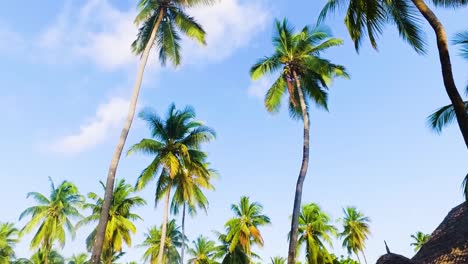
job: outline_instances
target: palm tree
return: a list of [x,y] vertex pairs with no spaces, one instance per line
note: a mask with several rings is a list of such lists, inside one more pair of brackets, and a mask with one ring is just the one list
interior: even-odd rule
[[[446,32],[444,27],[438,18],[426,4],[424,0],[411,0],[412,4],[407,0],[388,0],[384,1],[374,0],[328,0],[320,15],[319,21],[323,20],[328,13],[347,5],[345,21],[349,33],[355,44],[356,50],[358,50],[363,39],[367,35],[373,47],[377,50],[377,44],[376,40],[383,30],[384,24],[389,23],[396,25],[401,37],[406,41],[420,54],[425,53],[425,43],[420,24],[420,14],[424,17],[433,29],[436,37],[443,79],[446,92],[454,108],[455,115],[466,145],[468,146],[468,113],[466,110],[466,106],[456,86],[453,76]],[[468,1],[464,0],[431,0],[435,6],[449,7],[453,8],[467,6]]]
[[[154,155],[154,158],[148,167],[144,169],[137,181],[136,189],[140,190],[146,186],[151,181],[159,175],[156,191],[156,202],[165,196],[165,203],[162,227],[162,236],[164,241],[166,234],[166,227],[168,219],[170,195],[172,189],[183,173],[191,172],[187,174],[200,179],[209,173],[206,165],[203,161],[206,156],[200,149],[202,143],[211,141],[215,136],[214,131],[210,128],[205,126],[200,122],[194,120],[195,116],[195,111],[189,107],[178,111],[173,103],[169,108],[166,120],[162,120],[158,115],[148,110],[141,112],[140,117],[147,122],[150,128],[152,139],[144,139],[138,143],[132,146],[128,152],[129,155],[135,152],[139,152],[147,154]],[[158,263],[162,263],[164,248],[164,243],[161,243],[160,254],[158,257]]]
[[72,257],[68,259],[68,264],[88,264],[88,255],[85,253],[75,255],[75,253]]
[[[232,251],[231,249],[231,242],[227,239],[227,235],[217,232],[215,232],[218,238],[220,245],[217,246],[217,251],[216,258],[222,258],[221,264],[242,264],[249,263],[250,259],[239,243]],[[251,257],[254,258],[259,258],[255,253],[251,252]]]
[[360,262],[358,252],[361,252],[364,258],[366,264],[367,264],[367,260],[364,251],[365,247],[365,243],[370,233],[369,225],[370,221],[370,218],[366,217],[354,207],[347,207],[346,209],[342,209],[345,215],[342,221],[344,227],[344,231],[338,235],[343,239],[343,247],[347,249],[348,254],[354,253]]
[[219,248],[217,247],[215,242],[203,236],[199,236],[196,240],[192,242],[194,248],[189,248],[188,253],[193,257],[187,262],[190,264],[220,264],[216,261],[219,257]]
[[143,261],[148,261],[152,264],[161,263],[161,264],[176,263],[182,263],[181,258],[178,252],[178,248],[182,248],[183,242],[186,238],[182,234],[176,225],[176,220],[172,220],[167,223],[167,235],[164,240],[165,247],[162,247],[164,250],[163,258],[162,262],[158,262],[159,250],[161,249],[162,226],[161,228],[153,227],[145,234],[145,240],[139,247],[147,248],[143,256]]
[[425,234],[419,231],[415,234],[410,236],[413,238],[414,242],[410,244],[410,245],[414,247],[414,251],[416,252],[426,243],[427,243],[431,236],[429,234]]
[[111,161],[108,173],[106,185],[105,201],[99,221],[96,239],[92,254],[92,264],[98,264],[104,242],[105,230],[107,224],[114,186],[116,170],[135,114],[137,103],[145,69],[152,46],[158,47],[159,59],[163,66],[168,58],[177,67],[180,63],[181,59],[180,50],[180,33],[204,45],[205,43],[205,32],[195,19],[186,13],[186,9],[194,6],[211,4],[215,0],[140,0],[138,6],[138,14],[134,21],[136,25],[141,25],[137,38],[132,44],[132,48],[135,54],[142,56],[140,62],[130,102],[128,114],[117,145]]
[[325,29],[317,27],[312,29],[306,26],[296,35],[285,19],[283,22],[276,21],[276,34],[274,38],[275,52],[272,56],[260,59],[251,69],[250,73],[253,79],[257,79],[269,73],[280,71],[280,75],[272,86],[267,92],[265,98],[265,107],[270,112],[278,112],[282,99],[287,89],[289,96],[289,107],[292,117],[302,118],[304,124],[303,139],[303,152],[302,163],[296,186],[291,226],[292,239],[290,241],[288,255],[288,264],[295,264],[295,254],[298,232],[298,220],[301,204],[303,184],[307,173],[309,158],[309,120],[308,109],[311,101],[327,110],[327,94],[326,90],[334,76],[348,77],[344,67],[333,64],[319,56],[321,52],[331,47],[342,45],[342,40],[330,37]]
[[78,189],[72,182],[64,181],[56,188],[52,180],[49,177],[51,188],[51,192],[49,198],[37,192],[29,192],[26,197],[32,197],[39,205],[30,207],[21,213],[20,220],[27,216],[31,216],[30,221],[21,229],[21,234],[29,233],[38,228],[30,244],[31,249],[41,248],[41,253],[44,257],[43,260],[45,264],[49,264],[49,258],[53,245],[57,241],[63,249],[66,239],[65,228],[74,238],[75,234],[74,226],[71,221],[72,218],[80,218],[81,214],[78,212],[78,208],[82,206],[83,202],[83,197],[79,194]]
[[331,223],[331,218],[324,212],[321,209],[317,204],[312,203],[303,206],[301,212],[299,219],[299,237],[297,245],[299,250],[305,243],[305,251],[308,264],[329,263],[333,262],[332,256],[326,248],[326,244],[331,247],[332,245],[332,239],[336,234],[337,230]]
[[50,264],[63,264],[65,263],[65,259],[55,250],[51,250],[47,255],[44,250],[40,249],[36,252],[36,253],[32,255],[30,259],[22,258],[17,260],[12,263],[17,264],[42,264],[46,263],[46,259]]
[[251,245],[256,244],[263,247],[264,242],[259,227],[271,223],[270,218],[262,213],[264,207],[260,204],[255,202],[251,203],[249,197],[241,196],[239,204],[232,204],[231,209],[234,213],[234,217],[229,220],[225,225],[227,232],[226,240],[230,242],[230,252],[234,251],[238,244],[244,250],[249,258],[249,263],[251,263]]
[[[123,242],[130,247],[132,240],[130,235],[136,233],[136,227],[132,221],[141,220],[141,217],[131,211],[135,208],[146,204],[146,201],[142,198],[138,196],[131,196],[136,192],[130,184],[127,185],[123,179],[118,181],[114,189],[112,206],[110,207],[108,226],[106,229],[106,234],[101,258],[104,264],[112,263],[115,253],[121,253]],[[103,205],[103,198],[92,192],[87,195],[94,202],[83,205],[85,209],[91,209],[91,214],[77,223],[77,228],[97,222]],[[96,237],[97,226],[86,239],[86,243],[89,250],[91,249],[92,244]],[[101,186],[105,190],[104,184],[100,182]]]
[[284,264],[286,263],[286,259],[282,257],[272,257],[270,260],[270,264]]
[[19,242],[18,235],[18,229],[16,229],[12,223],[0,223],[0,264],[9,264],[15,257],[14,247],[17,242]]

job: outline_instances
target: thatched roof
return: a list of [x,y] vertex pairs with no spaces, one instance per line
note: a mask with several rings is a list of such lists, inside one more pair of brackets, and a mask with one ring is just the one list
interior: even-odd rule
[[458,264],[468,264],[468,207],[466,203],[464,203],[452,209],[444,220],[432,234],[430,239],[411,260],[399,255],[393,254],[387,254],[381,257],[377,262],[377,264]]

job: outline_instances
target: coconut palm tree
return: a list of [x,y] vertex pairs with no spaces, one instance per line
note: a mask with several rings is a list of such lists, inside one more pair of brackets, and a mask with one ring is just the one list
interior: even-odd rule
[[265,75],[279,71],[280,73],[273,85],[267,92],[265,98],[265,107],[270,112],[278,112],[282,100],[287,90],[289,95],[289,107],[292,117],[302,119],[304,124],[303,137],[303,152],[302,163],[296,186],[291,225],[292,238],[289,245],[288,256],[288,264],[295,264],[295,254],[298,232],[298,220],[301,204],[303,184],[307,173],[309,158],[309,117],[308,110],[312,102],[327,110],[327,89],[333,78],[337,76],[348,77],[343,66],[336,65],[320,57],[321,53],[330,47],[342,45],[342,39],[330,38],[330,34],[323,28],[317,27],[311,28],[306,26],[299,33],[295,33],[286,20],[282,22],[276,21],[276,32],[274,38],[275,54],[261,59],[250,70],[252,79],[258,79]]
[[178,249],[182,247],[183,241],[187,239],[181,234],[179,227],[176,226],[176,220],[172,220],[167,223],[167,235],[164,240],[165,242],[163,258],[163,262],[158,262],[159,251],[161,248],[162,226],[161,228],[153,227],[149,229],[148,233],[145,234],[145,239],[143,243],[139,247],[147,248],[143,256],[143,261],[148,261],[152,264],[160,263],[163,264],[176,263],[174,264],[182,263],[178,250]]
[[419,231],[415,234],[411,235],[411,238],[415,241],[410,244],[410,245],[414,247],[414,251],[417,252],[424,244],[428,242],[431,236],[429,234],[425,234]]
[[[227,240],[227,235],[219,232],[215,232],[218,238],[219,244],[217,247],[218,254],[217,252],[216,256],[222,259],[221,264],[242,264],[249,263],[250,259],[249,257],[239,243],[235,246],[234,250],[231,250],[231,242]],[[254,253],[252,252],[250,253],[252,258],[260,258]]]
[[[145,205],[146,201],[142,198],[138,196],[132,196],[136,192],[131,185],[125,183],[125,180],[118,180],[114,190],[112,206],[110,207],[108,226],[106,229],[106,235],[103,246],[104,245],[101,258],[104,264],[108,264],[113,263],[114,256],[122,251],[122,246],[124,243],[129,246],[131,246],[131,234],[136,233],[136,227],[132,221],[141,220],[141,217],[132,212],[135,208]],[[76,227],[79,228],[97,222],[101,212],[104,200],[97,194],[92,192],[87,195],[94,202],[85,204],[83,208],[91,210],[91,214],[78,222]],[[88,250],[91,250],[92,244],[96,238],[97,226],[86,239]],[[100,183],[104,191],[105,190],[105,186],[102,181]]]
[[89,259],[87,254],[86,253],[82,253],[80,254],[74,255],[70,258],[68,260],[68,264],[87,264],[89,263],[88,260]]
[[19,232],[14,226],[14,224],[10,223],[0,223],[0,264],[9,264],[15,257],[15,253],[13,247],[14,249],[15,244],[19,242],[18,236]]
[[270,260],[270,264],[284,264],[286,263],[286,259],[282,257],[278,257],[278,256],[276,257],[272,257]]
[[47,255],[44,250],[40,249],[36,252],[36,253],[32,255],[30,259],[22,258],[19,259],[13,262],[15,264],[44,264],[46,260],[47,260],[49,264],[63,264],[65,263],[65,259],[55,250],[51,250]]
[[[215,132],[210,128],[195,120],[195,113],[193,109],[189,107],[178,111],[173,103],[169,108],[166,119],[162,120],[157,114],[148,110],[141,112],[140,117],[147,122],[150,128],[152,139],[144,139],[138,143],[132,146],[128,152],[129,155],[135,152],[153,155],[154,157],[151,163],[143,171],[137,180],[136,189],[141,190],[151,181],[157,177],[156,202],[164,197],[164,211],[162,227],[162,236],[164,241],[166,234],[166,225],[168,220],[171,191],[176,186],[178,181],[183,181],[180,176],[186,173],[197,179],[202,179],[205,175],[209,174],[204,158],[207,155],[201,151],[200,147],[202,143],[211,141],[215,136]],[[163,248],[165,244],[161,242],[158,259],[158,263],[162,263],[163,253],[165,252]]]
[[105,201],[99,221],[96,239],[92,254],[92,264],[98,264],[104,242],[105,230],[107,224],[109,212],[111,204],[116,172],[121,155],[130,129],[133,121],[145,69],[152,46],[156,46],[158,50],[160,62],[164,65],[168,58],[176,67],[181,63],[180,44],[181,40],[180,33],[196,41],[201,44],[205,45],[205,32],[200,24],[197,23],[195,19],[186,13],[186,9],[192,7],[199,5],[208,5],[216,1],[213,0],[139,0],[137,16],[134,21],[137,26],[140,26],[137,38],[132,44],[132,48],[134,53],[141,56],[140,62],[131,98],[127,117],[109,167],[106,185]]
[[317,204],[312,203],[302,206],[301,213],[299,219],[299,237],[297,245],[299,250],[305,244],[305,250],[307,263],[311,264],[326,263],[332,263],[333,259],[332,256],[327,249],[327,244],[330,248],[332,245],[332,237],[336,236],[337,230],[331,223],[331,218],[324,212],[321,209]]
[[343,210],[345,216],[342,220],[342,222],[344,229],[339,235],[343,240],[343,247],[347,249],[348,254],[354,253],[360,262],[358,253],[361,252],[364,258],[366,264],[367,264],[367,260],[364,251],[365,247],[365,243],[370,233],[369,223],[371,219],[365,216],[354,207],[348,207]]
[[259,246],[263,246],[264,242],[259,227],[266,225],[271,223],[270,218],[262,213],[264,207],[260,204],[255,202],[251,203],[249,197],[241,196],[239,204],[232,204],[231,209],[235,215],[225,225],[227,231],[226,240],[230,242],[230,252],[234,251],[238,244],[243,249],[249,258],[249,263],[251,263],[251,245],[256,244]]
[[196,240],[192,242],[193,247],[188,249],[189,255],[193,257],[189,259],[188,264],[218,264],[220,263],[216,260],[219,259],[219,249],[214,241],[210,240],[203,236],[199,236]]
[[21,235],[37,230],[30,244],[31,249],[41,248],[41,253],[43,257],[44,264],[49,264],[49,256],[55,242],[58,242],[61,247],[65,246],[66,237],[65,228],[74,238],[75,234],[75,229],[70,219],[77,219],[82,217],[78,210],[83,204],[83,197],[79,194],[78,189],[73,183],[64,180],[57,188],[49,177],[51,192],[48,198],[39,192],[29,192],[26,197],[32,197],[39,205],[30,207],[21,213],[20,220],[28,216],[32,216],[30,220],[21,230]]
[[[458,124],[466,145],[468,146],[468,112],[454,81],[446,33],[444,26],[424,0],[388,0],[384,1],[374,0],[328,0],[319,17],[319,21],[323,20],[329,12],[333,12],[346,5],[347,9],[345,18],[345,22],[349,33],[355,44],[356,50],[358,50],[363,39],[367,36],[374,48],[377,48],[377,38],[382,33],[384,25],[388,23],[396,25],[401,37],[406,41],[419,53],[425,53],[425,42],[423,37],[420,23],[421,15],[426,19],[434,31],[436,38],[445,89],[448,96],[452,104]],[[436,6],[449,7],[453,8],[467,6],[468,1],[464,0],[432,0],[431,2]]]

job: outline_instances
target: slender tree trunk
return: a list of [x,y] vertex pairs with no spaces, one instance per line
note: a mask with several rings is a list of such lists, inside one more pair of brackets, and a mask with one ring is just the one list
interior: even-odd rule
[[303,145],[303,154],[302,163],[299,175],[296,186],[293,211],[291,225],[290,237],[288,255],[288,264],[295,264],[296,252],[298,236],[298,223],[301,205],[302,194],[303,188],[303,184],[307,173],[309,158],[309,117],[307,111],[304,97],[303,93],[301,89],[300,81],[296,73],[297,72],[293,72],[294,79],[295,79],[300,101],[300,105],[302,113],[304,126]]
[[361,251],[364,258],[365,263],[367,264],[367,261],[366,256],[364,252],[365,251]]
[[184,262],[184,254],[186,245],[185,242],[185,219],[186,209],[186,205],[184,202],[183,206],[182,219],[182,236],[183,240],[182,241],[181,258],[181,263],[183,264]]
[[172,185],[169,185],[165,200],[165,206],[163,219],[160,244],[160,248],[158,253],[157,264],[163,264],[164,250],[166,237],[169,208],[169,204],[171,189]]
[[442,74],[445,88],[447,93],[454,108],[458,124],[466,145],[468,148],[468,114],[465,110],[465,106],[461,96],[457,89],[453,76],[450,56],[449,54],[448,43],[445,29],[440,21],[430,8],[425,4],[424,0],[411,0],[420,12],[426,19],[434,30],[436,36],[440,62],[442,70]]
[[361,263],[361,261],[357,252],[355,252],[357,258],[359,263]]
[[130,103],[129,110],[125,124],[123,128],[109,168],[107,179],[104,199],[96,235],[93,247],[91,259],[91,264],[98,264],[102,252],[102,248],[107,224],[109,216],[109,212],[113,197],[113,192],[116,172],[121,155],[135,114],[139,94],[145,68],[150,52],[152,46],[157,34],[156,34],[163,17],[165,11],[161,11],[151,34],[149,41],[142,54],[135,84],[133,90],[132,97]]

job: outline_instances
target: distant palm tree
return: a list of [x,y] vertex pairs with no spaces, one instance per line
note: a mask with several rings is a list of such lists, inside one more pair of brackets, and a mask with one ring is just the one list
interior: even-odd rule
[[[377,50],[377,39],[382,32],[385,24],[389,23],[396,26],[400,36],[412,46],[417,52],[421,54],[425,53],[425,41],[420,23],[421,15],[425,18],[432,28],[435,33],[443,79],[446,92],[454,108],[454,112],[461,132],[467,147],[468,147],[468,112],[461,96],[457,88],[454,80],[446,33],[444,26],[424,0],[408,0],[394,0],[390,1],[370,0],[328,0],[319,17],[319,21],[322,21],[328,13],[346,8],[345,23],[349,33],[355,44],[356,50],[358,50],[363,39],[368,37],[373,47]],[[468,5],[468,1],[464,0],[432,0],[431,2],[436,6],[457,8],[461,8]]]
[[345,215],[342,221],[344,229],[339,235],[343,240],[343,247],[347,249],[348,254],[354,253],[360,262],[358,253],[361,252],[364,258],[366,264],[367,264],[367,260],[364,251],[365,247],[365,243],[370,233],[369,223],[371,219],[365,216],[354,207],[347,207],[346,209],[342,209]]
[[143,256],[144,262],[148,261],[152,264],[160,263],[163,264],[177,264],[181,263],[180,255],[179,254],[178,249],[182,247],[183,240],[187,239],[182,235],[182,234],[176,225],[176,220],[172,220],[167,223],[167,235],[165,238],[163,260],[162,262],[158,262],[159,251],[161,247],[162,228],[152,227],[145,235],[145,239],[139,247],[147,248]]
[[[227,235],[217,232],[215,232],[218,238],[219,243],[220,243],[217,247],[217,257],[222,258],[221,264],[244,264],[249,263],[250,259],[239,243],[232,251],[231,249],[231,243],[227,239]],[[252,258],[260,258],[254,253],[252,252],[250,253]]]
[[286,263],[286,259],[282,257],[272,257],[270,260],[270,264],[284,264]]
[[[193,109],[188,107],[182,110],[177,110],[174,104],[171,104],[166,119],[162,120],[156,113],[147,110],[140,113],[140,117],[147,122],[151,132],[152,139],[144,139],[132,146],[128,152],[129,155],[136,152],[152,155],[154,157],[150,164],[143,171],[137,180],[136,189],[140,190],[147,186],[149,182],[156,178],[158,179],[156,191],[156,202],[165,197],[163,221],[161,234],[164,240],[166,233],[166,228],[169,212],[169,206],[171,191],[175,186],[175,180],[181,180],[180,175],[185,175],[184,170],[191,172],[187,175],[202,178],[208,173],[206,165],[203,161],[206,154],[199,149],[202,143],[211,141],[215,136],[215,132],[210,128],[195,120],[195,113]],[[162,262],[164,250],[164,242],[159,250],[158,263]]]
[[98,264],[101,255],[112,197],[116,172],[121,155],[129,132],[133,121],[145,69],[149,56],[152,47],[156,46],[158,50],[160,62],[164,65],[168,58],[176,67],[181,63],[180,44],[181,40],[180,33],[204,45],[205,43],[205,32],[200,24],[197,23],[195,19],[186,13],[186,9],[198,5],[206,5],[216,2],[213,0],[139,0],[137,16],[134,21],[136,25],[141,25],[137,38],[132,44],[133,52],[141,56],[141,58],[133,90],[127,117],[109,167],[106,185],[105,201],[103,205],[103,211],[100,216],[95,244],[93,247],[92,260],[92,264]]
[[414,247],[414,251],[416,252],[420,250],[420,249],[424,244],[428,242],[431,236],[429,234],[425,234],[419,231],[415,234],[410,237],[413,238],[414,242],[410,244],[410,245]]
[[15,257],[14,246],[19,242],[18,235],[18,229],[15,228],[13,223],[0,223],[0,264],[9,264]]
[[[104,245],[101,258],[104,264],[108,264],[113,263],[113,259],[117,253],[122,252],[122,244],[124,243],[131,247],[132,240],[130,235],[136,233],[136,227],[133,222],[142,218],[131,211],[135,209],[135,208],[146,204],[145,200],[138,196],[132,196],[135,192],[131,185],[125,183],[124,179],[118,181],[114,189],[112,206],[111,207]],[[87,195],[94,202],[85,204],[84,208],[91,209],[92,214],[78,222],[77,228],[97,222],[102,208],[103,200],[100,196],[92,192]],[[86,243],[89,250],[90,250],[96,237],[97,226],[86,239]],[[104,183],[100,182],[103,189],[105,189]]]
[[82,217],[78,210],[83,205],[83,198],[79,193],[77,188],[73,183],[66,181],[63,182],[56,188],[52,180],[49,178],[51,187],[51,191],[49,198],[37,192],[32,192],[28,193],[27,197],[32,197],[39,205],[33,206],[22,212],[20,216],[20,220],[27,216],[31,216],[30,221],[21,229],[21,234],[29,233],[38,228],[30,244],[31,249],[39,248],[42,250],[39,252],[43,257],[43,264],[49,264],[49,258],[53,245],[57,241],[62,248],[65,244],[66,239],[65,230],[66,228],[73,238],[75,235],[75,230],[71,220],[73,218],[77,219]]
[[336,237],[337,229],[331,223],[331,218],[324,212],[321,209],[317,204],[311,203],[302,207],[301,213],[299,219],[299,228],[298,251],[305,243],[305,250],[307,262],[309,264],[314,264],[329,263],[333,261],[332,256],[327,249],[326,244],[331,247],[332,245],[332,237]]
[[262,58],[252,66],[250,72],[252,79],[258,79],[267,74],[278,72],[280,73],[273,85],[268,90],[265,97],[265,107],[270,113],[279,111],[282,100],[287,91],[289,95],[289,109],[292,117],[302,119],[304,124],[303,137],[303,150],[302,163],[297,182],[296,187],[290,232],[291,236],[288,253],[288,264],[295,264],[298,230],[298,218],[300,213],[303,185],[307,173],[309,158],[309,128],[310,124],[308,110],[311,104],[315,104],[327,110],[327,90],[333,78],[337,76],[348,77],[343,66],[336,65],[320,57],[321,53],[331,47],[342,45],[342,39],[331,38],[329,33],[323,28],[318,27],[310,28],[306,26],[299,33],[294,33],[293,29],[284,19],[283,22],[276,21],[276,30],[273,42],[276,52],[271,56]]
[[36,253],[32,255],[30,259],[22,258],[19,259],[12,262],[14,264],[44,264],[47,258],[48,263],[51,264],[63,264],[65,263],[65,259],[55,250],[51,250],[47,255],[44,250],[40,249],[36,252]]
[[241,196],[239,204],[232,204],[231,209],[234,213],[234,217],[229,220],[225,225],[227,232],[226,240],[230,242],[230,252],[234,251],[239,244],[249,257],[249,263],[251,263],[251,245],[256,244],[261,247],[264,243],[259,227],[266,225],[271,223],[270,218],[262,213],[264,207],[260,204],[255,202],[251,203],[249,197]]
[[193,257],[189,259],[188,264],[218,264],[220,263],[216,260],[219,259],[219,250],[215,242],[203,236],[199,236],[196,240],[192,242],[193,247],[188,249],[189,255]]
[[86,264],[90,263],[88,261],[89,258],[87,254],[86,253],[82,253],[80,254],[74,255],[70,258],[68,260],[68,264]]

